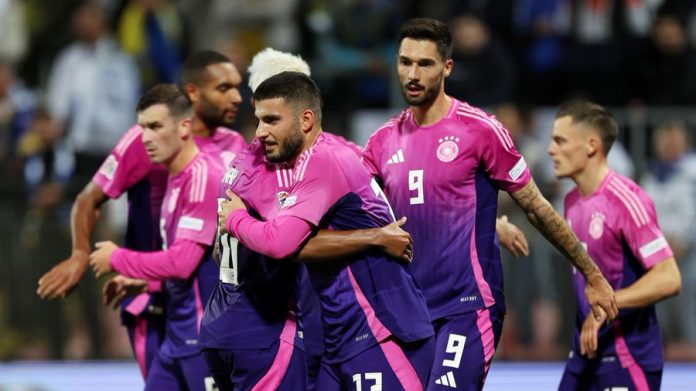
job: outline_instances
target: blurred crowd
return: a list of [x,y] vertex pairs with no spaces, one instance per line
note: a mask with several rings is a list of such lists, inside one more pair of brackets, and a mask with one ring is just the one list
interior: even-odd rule
[[[182,61],[192,50],[211,48],[227,54],[243,74],[254,54],[267,46],[300,54],[308,61],[324,95],[326,128],[346,135],[355,112],[370,110],[390,111],[404,106],[396,79],[396,34],[404,19],[425,15],[449,22],[454,38],[454,69],[445,86],[448,94],[493,112],[510,131],[545,195],[559,204],[569,185],[556,181],[546,152],[552,117],[539,107],[555,106],[569,98],[586,98],[614,108],[689,107],[696,103],[696,1],[683,0],[277,0],[0,0],[0,220],[0,352],[0,359],[86,358],[127,357],[130,348],[112,312],[101,307],[98,282],[90,278],[63,302],[41,302],[35,294],[37,277],[70,252],[69,217],[71,200],[88,181],[125,130],[133,123],[137,96],[158,82],[177,82]],[[613,149],[609,163],[614,169],[639,181],[655,200],[659,219],[679,262],[684,280],[682,295],[658,305],[668,359],[696,359],[696,156],[691,147],[692,124],[677,116],[657,124],[641,136],[649,138],[639,171],[622,144]],[[568,265],[530,226],[508,199],[500,198],[500,214],[506,214],[528,234],[532,250],[529,259],[505,259],[508,313],[499,354],[503,359],[562,359],[567,354],[574,313]],[[122,233],[124,212],[115,206],[98,236],[113,239]],[[243,90],[245,105],[235,128],[251,138],[255,124],[249,103],[250,90]],[[623,142],[630,139],[630,126],[624,123]]]

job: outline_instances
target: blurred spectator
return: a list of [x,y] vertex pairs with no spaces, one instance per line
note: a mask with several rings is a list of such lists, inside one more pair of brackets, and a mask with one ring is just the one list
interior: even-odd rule
[[0,0],[0,59],[16,65],[23,57],[26,52],[28,44],[28,39],[22,7],[18,0]]
[[168,0],[127,0],[117,22],[117,34],[119,42],[124,51],[135,59],[140,69],[140,76],[144,89],[148,89],[158,83],[177,83],[182,62],[183,42],[183,22],[174,4]]
[[636,95],[648,104],[661,105],[688,105],[696,103],[696,51],[690,46],[683,23],[678,17],[669,15],[662,15],[656,20],[653,31],[652,40],[637,67],[638,77],[633,86],[638,89]]
[[[687,127],[681,122],[667,122],[658,127],[654,135],[655,160],[650,164],[650,169],[643,179],[642,183],[644,188],[653,199],[658,217],[664,233],[673,250],[684,280],[682,294],[657,305],[657,310],[663,333],[667,338],[666,353],[669,359],[696,359],[696,253],[694,245],[696,238],[696,156],[691,153]],[[687,345],[678,345],[675,341],[686,341]]]
[[571,46],[567,58],[568,79],[570,83],[570,96],[575,97],[583,97],[607,105],[625,104],[630,98],[629,74],[626,70],[631,68],[644,38],[649,34],[657,4],[648,0],[570,0],[571,4],[568,28]]
[[[314,33],[316,37],[318,50],[316,60],[312,67],[315,77],[322,87],[322,92],[327,95],[326,102],[330,109],[382,108],[388,107],[392,98],[390,94],[391,77],[396,66],[396,38],[404,15],[398,0],[345,0],[325,3],[326,11],[317,8],[314,12]],[[326,18],[324,23],[319,22],[322,16]],[[397,102],[401,103],[400,96]]]
[[562,34],[567,27],[569,13],[567,0],[519,0],[516,5],[514,15],[514,22],[517,39],[516,52],[518,59],[519,72],[524,76],[520,78],[520,92],[524,101],[530,101],[538,105],[556,105],[561,99],[565,82],[562,71],[564,56]]
[[507,49],[492,38],[488,29],[481,20],[471,15],[457,16],[451,22],[451,28],[453,39],[453,55],[454,65],[452,71],[445,84],[447,94],[476,106],[489,107],[515,100],[516,78],[513,59]]
[[36,106],[36,98],[34,93],[25,87],[23,83],[16,76],[10,64],[0,60],[0,163],[8,158],[12,158],[16,156],[16,147],[19,139],[29,126]]
[[60,52],[51,71],[47,92],[48,106],[50,113],[58,123],[68,145],[75,152],[76,166],[76,181],[74,185],[76,189],[81,189],[97,169],[106,155],[119,139],[123,132],[131,126],[134,119],[133,113],[139,91],[139,84],[137,70],[132,60],[120,50],[109,33],[108,26],[104,11],[98,2],[87,0],[73,14],[73,27],[78,40]]

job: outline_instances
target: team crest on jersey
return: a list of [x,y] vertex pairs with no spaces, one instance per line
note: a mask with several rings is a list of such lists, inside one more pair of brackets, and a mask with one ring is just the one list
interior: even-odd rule
[[236,153],[228,151],[224,151],[222,152],[221,152],[220,156],[223,162],[223,167],[229,167],[229,166],[232,162],[236,156]]
[[181,189],[180,188],[176,188],[171,191],[171,193],[167,207],[169,213],[173,213],[176,207],[176,206],[178,199],[179,194]]
[[599,212],[593,212],[591,220],[589,226],[589,233],[592,238],[596,240],[601,238],[603,234],[605,215]]
[[283,209],[290,206],[294,205],[296,202],[297,196],[289,196],[289,193],[285,191],[281,191],[277,193],[277,195],[280,209]]
[[459,138],[452,136],[447,136],[438,140],[440,144],[437,150],[437,156],[439,160],[445,163],[451,162],[453,160],[457,157],[459,150],[458,146]]

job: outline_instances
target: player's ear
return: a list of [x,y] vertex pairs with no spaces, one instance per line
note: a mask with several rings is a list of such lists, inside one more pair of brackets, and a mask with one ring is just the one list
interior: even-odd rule
[[447,77],[450,75],[453,68],[453,60],[450,58],[445,61],[444,74],[445,77]]
[[305,109],[301,114],[300,119],[301,129],[303,133],[307,133],[311,131],[315,124],[315,113],[310,109]]
[[599,138],[594,135],[589,138],[589,139],[587,143],[587,156],[589,157],[593,157],[597,153],[601,151],[601,142]]
[[187,84],[183,87],[190,100],[194,103],[198,102],[200,99],[200,92],[196,85],[192,83],[185,83]]
[[184,117],[186,118],[181,119],[178,124],[178,132],[180,137],[182,138],[186,138],[192,135],[192,119],[188,117]]

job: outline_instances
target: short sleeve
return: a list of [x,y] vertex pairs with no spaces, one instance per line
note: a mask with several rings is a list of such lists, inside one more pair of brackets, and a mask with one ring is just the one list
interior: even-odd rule
[[135,126],[127,131],[122,137],[102,164],[92,180],[101,188],[103,192],[111,198],[117,198],[134,185],[148,176],[154,168],[154,164],[150,161],[149,157],[141,140],[142,132],[140,126]]
[[218,197],[220,183],[219,171],[214,169],[214,166],[206,162],[206,164],[200,164],[198,169],[193,170],[192,176],[187,188],[183,189],[186,199],[181,205],[183,209],[178,220],[176,230],[176,239],[186,239],[206,245],[212,245],[217,231],[217,219]]
[[659,226],[657,221],[654,203],[644,194],[637,194],[627,189],[622,189],[621,195],[623,206],[620,221],[623,234],[630,249],[646,270],[651,268],[656,264],[668,258],[673,256],[673,252]]
[[361,160],[364,166],[372,177],[379,177],[379,171],[376,158],[375,160],[375,151],[374,149],[377,142],[375,139],[375,135],[368,140],[368,141],[365,147],[362,152]]
[[348,186],[343,172],[332,155],[327,150],[317,153],[312,153],[305,159],[297,164],[293,174],[295,182],[285,198],[280,199],[281,210],[277,216],[294,216],[307,221],[316,227],[323,217],[339,199],[348,193]]
[[481,122],[482,132],[482,160],[485,168],[488,175],[497,185],[501,189],[508,192],[513,192],[521,189],[529,183],[532,177],[529,169],[525,160],[517,150],[509,133],[497,120],[492,118]]

